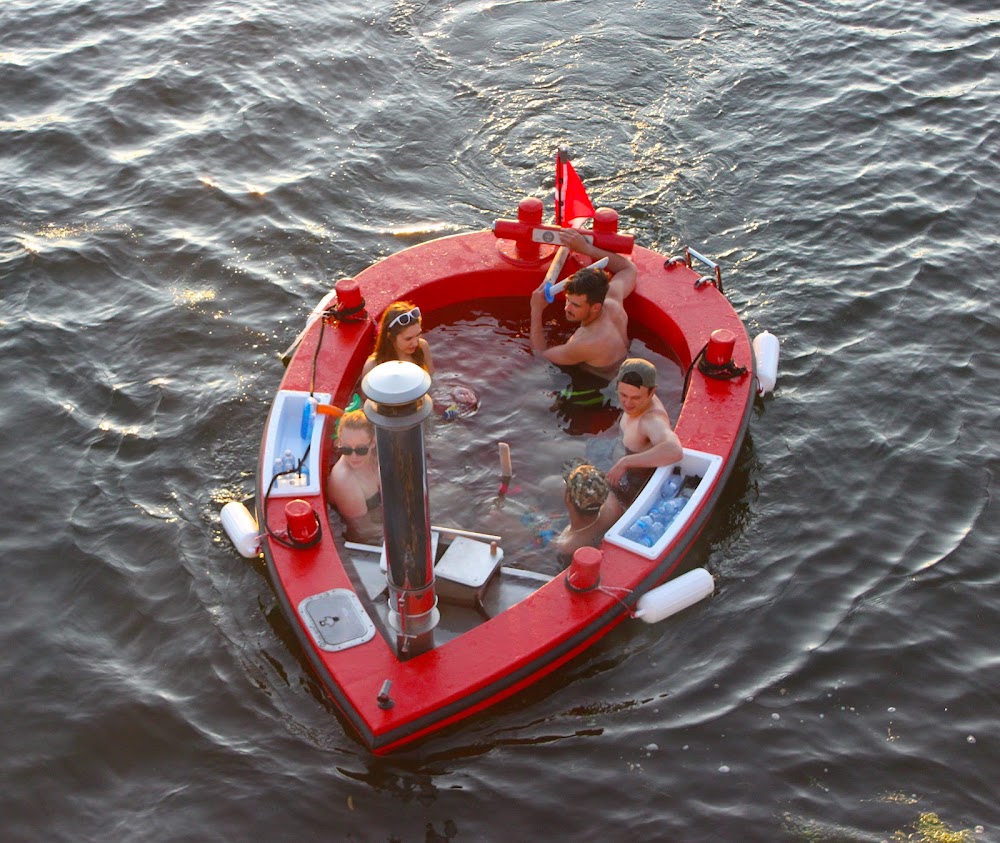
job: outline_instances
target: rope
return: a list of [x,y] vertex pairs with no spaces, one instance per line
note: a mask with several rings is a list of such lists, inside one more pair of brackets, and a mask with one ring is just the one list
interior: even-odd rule
[[365,311],[366,304],[363,298],[361,303],[353,307],[339,308],[328,308],[324,313],[324,317],[347,322],[360,322],[365,321],[369,318]]
[[698,361],[698,367],[701,372],[707,376],[717,379],[724,380],[734,379],[743,375],[748,371],[746,367],[736,366],[732,360],[727,361],[725,364],[719,365],[709,363],[706,359],[703,358]]
[[630,607],[617,595],[611,590],[623,592],[627,595],[633,593],[630,589],[619,587],[597,585],[597,590],[611,597],[621,604],[632,619],[636,617],[635,611]]

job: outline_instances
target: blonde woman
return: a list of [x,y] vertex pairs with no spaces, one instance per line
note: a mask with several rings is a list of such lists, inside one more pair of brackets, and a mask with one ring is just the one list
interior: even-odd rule
[[420,309],[405,301],[396,301],[387,308],[381,319],[374,351],[366,360],[362,372],[362,378],[376,366],[387,361],[398,360],[415,363],[433,375],[434,369],[429,343],[422,337],[421,316]]
[[382,541],[382,515],[379,471],[375,443],[375,429],[361,409],[346,412],[339,420],[336,442],[336,450],[339,457],[330,472],[327,482],[327,499],[338,511],[344,521],[346,540],[379,545]]

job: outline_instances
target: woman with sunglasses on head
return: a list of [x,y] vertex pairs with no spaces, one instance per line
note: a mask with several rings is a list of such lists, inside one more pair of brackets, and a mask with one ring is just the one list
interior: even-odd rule
[[338,510],[345,525],[345,540],[379,545],[382,540],[382,518],[379,470],[375,445],[375,430],[362,409],[347,412],[340,418],[336,438],[336,453],[340,456],[332,468],[327,481],[327,499]]
[[388,361],[398,360],[415,363],[433,375],[434,369],[430,348],[427,342],[422,336],[420,309],[406,301],[396,301],[387,308],[381,319],[374,351],[365,362],[362,372],[362,378],[375,366]]

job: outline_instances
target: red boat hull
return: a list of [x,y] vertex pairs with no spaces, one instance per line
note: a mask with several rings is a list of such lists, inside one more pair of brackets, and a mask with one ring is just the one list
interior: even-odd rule
[[[366,745],[378,754],[390,752],[498,702],[550,673],[592,645],[626,617],[640,595],[671,577],[709,518],[735,462],[748,425],[754,396],[753,355],[748,333],[727,299],[713,284],[697,284],[699,275],[683,263],[667,264],[661,255],[637,246],[630,255],[638,269],[638,284],[626,302],[631,323],[660,336],[686,371],[718,328],[734,334],[733,361],[749,373],[729,380],[713,379],[692,367],[675,430],[685,447],[720,456],[723,465],[686,527],[655,560],[604,541],[600,583],[628,596],[621,601],[598,589],[581,594],[566,588],[564,573],[488,621],[420,655],[402,661],[386,637],[377,634],[361,644],[332,653],[318,647],[298,609],[304,599],[335,589],[355,590],[334,538],[323,493],[302,496],[320,516],[321,538],[312,548],[289,548],[266,536],[262,548],[282,606],[326,690]],[[484,297],[516,297],[525,302],[544,276],[550,254],[543,246],[539,260],[515,265],[490,230],[438,239],[405,250],[367,268],[355,278],[373,317],[398,298],[412,301],[425,311]],[[331,393],[334,405],[342,406],[351,399],[363,362],[373,349],[373,323],[315,322],[307,329],[285,373],[281,389]],[[262,453],[258,473],[258,520],[283,526],[286,499],[265,496],[272,473]],[[379,693],[389,679],[393,706],[379,706]],[[331,454],[323,453],[320,465],[328,469]]]

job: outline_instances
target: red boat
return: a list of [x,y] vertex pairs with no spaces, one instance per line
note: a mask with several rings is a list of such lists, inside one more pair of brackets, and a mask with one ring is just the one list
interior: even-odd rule
[[[475,299],[478,291],[525,301],[546,275],[556,251],[550,226],[542,224],[542,202],[524,199],[515,220],[500,220],[489,230],[434,239],[383,259],[337,287],[315,312],[295,347],[267,421],[258,468],[256,523],[245,513],[224,513],[224,525],[237,546],[254,555],[258,539],[285,614],[322,684],[365,745],[377,754],[392,752],[486,708],[558,669],[632,615],[658,619],[712,592],[711,576],[701,568],[677,578],[683,557],[711,517],[741,447],[759,386],[753,347],[744,326],[723,293],[719,267],[691,250],[674,260],[639,246],[617,230],[617,213],[598,208],[590,231],[599,247],[628,254],[639,270],[636,290],[625,300],[630,323],[660,337],[687,374],[683,403],[674,428],[686,450],[681,464],[658,469],[641,494],[606,536],[600,550],[579,556],[568,569],[553,577],[522,570],[494,537],[451,531],[433,532],[424,582],[410,572],[394,584],[393,571],[413,562],[394,563],[389,526],[382,556],[349,546],[335,534],[336,514],[327,506],[323,482],[334,459],[328,406],[343,406],[350,400],[374,340],[373,322],[391,302],[404,298],[426,312]],[[635,523],[680,486],[684,489],[674,521],[651,539],[640,536]],[[287,449],[301,465],[298,472],[281,474],[280,458]],[[409,427],[410,448],[422,449],[419,418]],[[565,277],[580,267],[572,256],[558,277]],[[421,515],[413,526],[418,533],[430,523]],[[695,261],[708,267],[707,275],[695,270]]]

